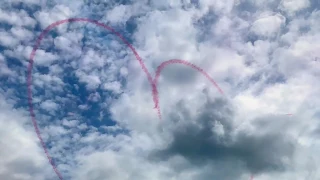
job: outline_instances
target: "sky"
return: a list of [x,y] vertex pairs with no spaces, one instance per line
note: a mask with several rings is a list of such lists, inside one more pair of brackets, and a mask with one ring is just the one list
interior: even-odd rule
[[[274,179],[291,180],[312,180],[320,178],[320,140],[320,50],[320,1],[314,0],[118,0],[1,0],[0,5],[0,179],[11,180],[205,180],[213,179],[230,180],[268,180]],[[40,34],[51,24],[71,18],[85,18],[110,27],[122,37],[109,30],[90,22],[67,22],[54,27],[44,35],[34,56],[30,72],[30,55]],[[36,133],[30,112],[28,88],[32,91],[32,105],[42,144]],[[27,82],[28,73],[33,78],[29,87]],[[45,146],[52,161],[49,161],[43,146]],[[152,85],[158,74],[157,87]],[[157,90],[158,102],[154,99]],[[134,50],[127,46],[129,42]],[[137,53],[141,61],[137,60]]]

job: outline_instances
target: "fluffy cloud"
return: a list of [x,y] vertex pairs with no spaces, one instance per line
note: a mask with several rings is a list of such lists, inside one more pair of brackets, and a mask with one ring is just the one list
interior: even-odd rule
[[309,0],[303,0],[299,1],[295,0],[282,0],[281,3],[281,8],[290,15],[292,15],[297,12],[306,8],[310,6],[310,4],[311,4]]
[[0,166],[0,177],[3,179],[10,179],[14,180],[23,179],[27,180],[30,179],[41,179],[52,178],[51,171],[50,167],[47,166],[47,160],[42,149],[37,142],[35,134],[32,128],[28,122],[27,124],[28,116],[28,112],[19,110],[14,110],[12,104],[8,103],[1,94],[1,106],[0,126],[1,124],[0,133],[1,140],[0,143],[1,147],[0,154],[1,159]]

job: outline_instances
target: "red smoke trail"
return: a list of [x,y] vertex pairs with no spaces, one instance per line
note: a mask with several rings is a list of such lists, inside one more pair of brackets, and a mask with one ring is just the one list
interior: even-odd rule
[[[63,180],[62,176],[56,167],[50,156],[45,144],[40,134],[39,128],[37,124],[33,106],[32,101],[32,70],[34,61],[34,57],[36,52],[39,47],[42,40],[47,33],[51,30],[57,26],[65,23],[74,22],[87,22],[92,23],[105,29],[110,31],[117,36],[131,49],[139,63],[142,69],[146,74],[149,82],[152,87],[152,92],[154,104],[156,109],[157,109],[159,118],[161,119],[161,115],[160,111],[158,90],[157,89],[157,85],[160,74],[164,67],[171,64],[182,64],[190,67],[196,70],[206,77],[218,90],[222,94],[224,94],[220,87],[217,84],[204,70],[189,62],[182,60],[174,59],[166,61],[161,64],[157,67],[156,74],[154,80],[145,66],[141,58],[135,49],[121,34],[117,32],[112,28],[106,25],[94,20],[83,18],[72,18],[69,19],[58,21],[50,25],[44,30],[42,31],[37,40],[30,55],[27,77],[28,101],[29,106],[29,110],[34,128],[37,135],[48,159],[53,169],[59,178],[61,180]],[[252,176],[251,180],[254,177]]]
[[[32,120],[33,125],[35,129],[35,131],[49,161],[55,172],[59,178],[61,180],[63,180],[62,176],[56,167],[50,156],[45,144],[40,134],[39,128],[37,124],[33,106],[32,101],[32,70],[34,61],[34,57],[36,52],[39,47],[42,40],[47,33],[51,30],[57,26],[65,23],[74,22],[87,22],[92,23],[105,29],[110,31],[117,36],[131,49],[139,63],[142,69],[146,74],[149,81],[151,85],[153,85],[153,81],[151,76],[144,64],[141,58],[134,48],[133,47],[121,34],[117,32],[112,28],[106,25],[94,20],[83,18],[71,18],[64,20],[58,21],[50,25],[44,30],[42,31],[37,40],[30,55],[30,57],[27,76],[27,80],[28,98],[29,110]],[[153,94],[157,94],[155,93],[153,92]]]
[[153,93],[154,98],[155,108],[157,109],[159,118],[161,119],[161,115],[160,110],[158,93],[157,89],[157,85],[159,77],[161,72],[167,65],[174,64],[182,64],[190,67],[196,70],[207,78],[218,90],[221,94],[224,94],[222,90],[217,84],[204,70],[189,62],[183,60],[175,59],[171,59],[160,64],[157,68],[153,86],[152,85],[153,89],[154,95]]

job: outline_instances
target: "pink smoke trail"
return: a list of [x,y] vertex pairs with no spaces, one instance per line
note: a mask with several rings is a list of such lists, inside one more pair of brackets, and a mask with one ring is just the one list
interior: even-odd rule
[[146,74],[149,81],[152,86],[153,84],[152,78],[151,76],[144,64],[141,57],[139,55],[130,43],[119,33],[112,28],[106,25],[94,20],[83,18],[71,18],[69,19],[63,20],[53,23],[43,30],[37,39],[37,40],[30,55],[29,62],[27,77],[28,100],[30,116],[31,116],[33,125],[38,138],[53,169],[60,180],[63,180],[61,173],[59,172],[51,158],[44,142],[40,134],[40,132],[36,119],[32,102],[32,70],[34,61],[34,57],[36,52],[37,51],[44,36],[48,34],[48,32],[57,26],[65,23],[74,22],[87,22],[92,23],[105,29],[110,31],[117,36],[131,49],[139,63],[142,69]]
[[[152,87],[152,92],[153,100],[155,105],[154,108],[157,109],[159,119],[161,119],[160,107],[159,102],[159,96],[158,92],[157,87],[158,80],[161,72],[167,65],[174,64],[182,64],[190,67],[196,70],[207,78],[218,90],[221,94],[225,94],[222,90],[217,84],[204,70],[189,62],[183,60],[175,59],[169,60],[162,63],[157,67],[155,78],[153,79],[143,62],[141,58],[135,49],[121,34],[117,32],[112,28],[106,25],[94,20],[83,18],[72,18],[63,20],[53,23],[43,30],[37,39],[37,40],[30,55],[29,62],[27,77],[27,82],[29,111],[31,116],[33,125],[38,138],[53,169],[56,174],[60,180],[64,180],[61,174],[56,167],[50,156],[45,144],[41,136],[39,128],[37,124],[33,106],[32,101],[32,71],[34,60],[35,54],[39,47],[41,42],[45,35],[47,35],[49,31],[61,24],[72,22],[87,22],[92,23],[105,29],[110,31],[121,39],[131,50],[135,56],[142,69],[147,76],[149,82]],[[251,176],[251,180],[253,180],[253,176]]]
[[224,93],[220,87],[218,85],[204,70],[193,64],[184,60],[176,59],[171,59],[160,64],[157,68],[155,78],[153,82],[154,82],[152,88],[153,86],[153,95],[155,106],[156,110],[157,108],[159,118],[161,119],[161,116],[159,102],[159,97],[157,87],[158,80],[161,72],[165,67],[171,64],[180,64],[188,66],[196,70],[203,75],[217,88],[219,92],[223,95]]
[[87,22],[92,23],[105,29],[110,31],[117,36],[131,49],[139,63],[143,71],[146,73],[148,80],[152,87],[152,92],[154,104],[156,109],[157,109],[159,118],[161,119],[161,116],[159,103],[159,99],[157,87],[157,82],[160,75],[161,70],[167,65],[176,63],[179,64],[183,64],[188,66],[200,72],[212,82],[218,89],[221,94],[223,94],[223,92],[216,83],[205,71],[198,67],[186,61],[175,59],[164,62],[157,68],[156,75],[154,80],[148,71],[141,58],[135,49],[121,34],[117,32],[112,28],[106,25],[94,20],[83,18],[72,18],[63,20],[53,23],[43,30],[37,39],[37,40],[30,55],[29,62],[27,77],[27,82],[29,111],[31,116],[33,125],[38,138],[53,169],[59,178],[61,180],[63,179],[61,174],[56,167],[51,157],[41,136],[39,128],[36,119],[32,102],[32,71],[34,60],[35,54],[38,49],[43,38],[47,35],[49,31],[58,26],[65,23],[74,22]]

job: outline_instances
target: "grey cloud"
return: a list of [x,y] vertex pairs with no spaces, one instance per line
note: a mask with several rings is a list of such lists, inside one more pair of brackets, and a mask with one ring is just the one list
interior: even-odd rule
[[188,84],[193,83],[195,82],[198,75],[199,75],[198,72],[190,67],[184,65],[178,64],[174,64],[170,66],[168,66],[162,70],[161,74],[165,80],[172,84],[178,84],[179,86],[183,84]]
[[[273,123],[273,121],[269,121],[265,118],[257,119],[254,125],[259,128],[269,127],[269,129],[260,132],[263,133],[253,132],[247,132],[243,131],[236,133],[233,121],[234,115],[234,110],[229,102],[224,99],[219,98],[212,101],[208,100],[205,104],[203,109],[199,111],[199,114],[194,121],[185,113],[184,117],[178,120],[176,116],[172,116],[171,122],[174,122],[174,127],[171,131],[172,140],[166,148],[155,152],[150,155],[155,159],[159,158],[163,160],[169,159],[177,154],[187,159],[190,163],[203,166],[217,162],[224,162],[239,163],[252,174],[274,171],[277,172],[287,170],[288,164],[282,160],[286,158],[290,160],[295,151],[295,145],[293,139],[281,132],[272,130],[273,126],[269,126],[268,123]],[[223,128],[224,134],[220,134],[212,130],[216,124],[221,124]],[[179,102],[179,112],[184,111],[183,102]]]

